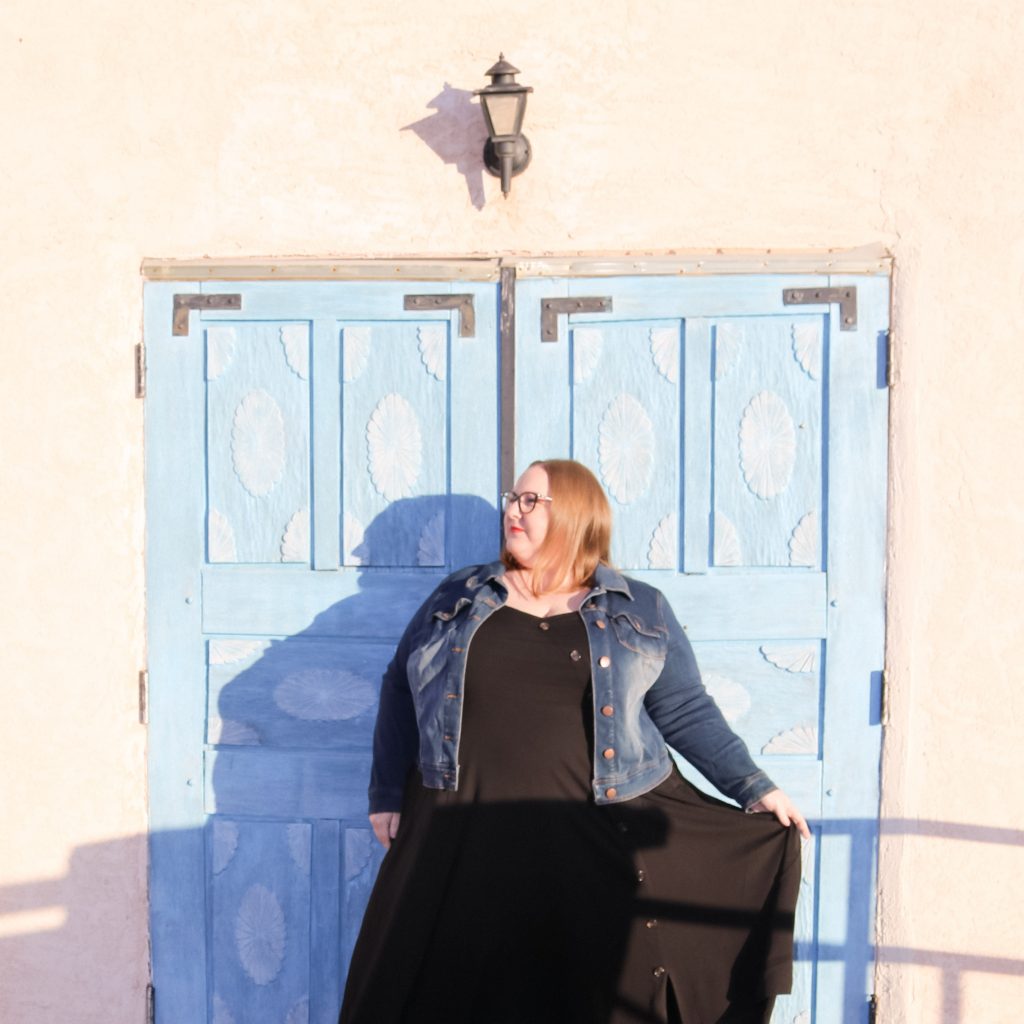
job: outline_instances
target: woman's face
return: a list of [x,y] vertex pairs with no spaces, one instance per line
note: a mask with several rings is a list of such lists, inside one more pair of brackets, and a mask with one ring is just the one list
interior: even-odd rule
[[[540,501],[527,516],[521,513],[517,502],[511,502],[504,514],[504,531],[506,550],[522,567],[531,568],[548,531],[550,502]],[[531,466],[519,477],[512,489],[518,494],[533,492],[539,495],[548,495],[548,474],[541,466]]]

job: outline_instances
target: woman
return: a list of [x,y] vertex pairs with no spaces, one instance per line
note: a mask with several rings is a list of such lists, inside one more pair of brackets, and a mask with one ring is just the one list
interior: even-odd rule
[[[664,597],[652,586],[622,577],[609,566],[611,510],[596,478],[576,461],[533,462],[504,498],[504,545],[501,562],[466,568],[445,579],[414,616],[383,679],[370,786],[370,822],[386,854],[352,959],[340,1024],[696,1024],[768,1022],[775,994],[789,989],[793,918],[799,872],[799,835],[809,836],[806,823],[791,802],[753,762],[701,684],[689,643]],[[665,743],[679,750],[721,790],[753,815],[701,794],[679,776]]]

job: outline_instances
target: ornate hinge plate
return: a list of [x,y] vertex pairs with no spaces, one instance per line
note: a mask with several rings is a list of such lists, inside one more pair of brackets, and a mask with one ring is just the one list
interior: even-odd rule
[[557,318],[559,314],[612,312],[612,297],[581,297],[579,298],[559,298],[543,299],[541,303],[541,341],[546,342],[558,342]]
[[473,337],[475,333],[475,308],[472,294],[409,294],[404,296],[404,309],[408,311],[417,311],[455,309],[459,312],[459,337]]
[[175,294],[173,298],[172,331],[172,336],[187,336],[189,332],[189,311],[194,310],[241,310],[241,294]]
[[811,289],[793,288],[783,290],[783,305],[800,305],[838,303],[840,308],[840,330],[847,331],[855,330],[857,326],[857,290],[855,286],[843,286]]

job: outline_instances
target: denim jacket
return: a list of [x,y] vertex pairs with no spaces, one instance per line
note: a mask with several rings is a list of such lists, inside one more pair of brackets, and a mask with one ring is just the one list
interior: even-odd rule
[[[580,608],[590,647],[594,719],[593,797],[597,804],[625,801],[651,790],[670,775],[673,765],[665,743],[679,751],[721,791],[746,808],[775,787],[770,778],[753,763],[742,740],[733,733],[701,681],[690,644],[662,593],[644,582],[628,580],[607,566],[597,567],[594,584]],[[416,764],[427,788],[455,790],[459,782],[458,758],[466,664],[471,639],[481,624],[508,599],[502,562],[462,568],[442,581],[411,620],[384,675],[375,730],[369,812],[399,811],[409,768]]]

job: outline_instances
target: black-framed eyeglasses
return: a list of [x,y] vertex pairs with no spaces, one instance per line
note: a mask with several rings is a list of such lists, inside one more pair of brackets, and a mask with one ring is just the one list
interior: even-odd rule
[[533,511],[539,502],[552,502],[552,497],[532,492],[524,492],[520,495],[513,492],[505,492],[501,495],[503,511],[507,511],[513,502],[517,503],[521,514],[526,516]]

